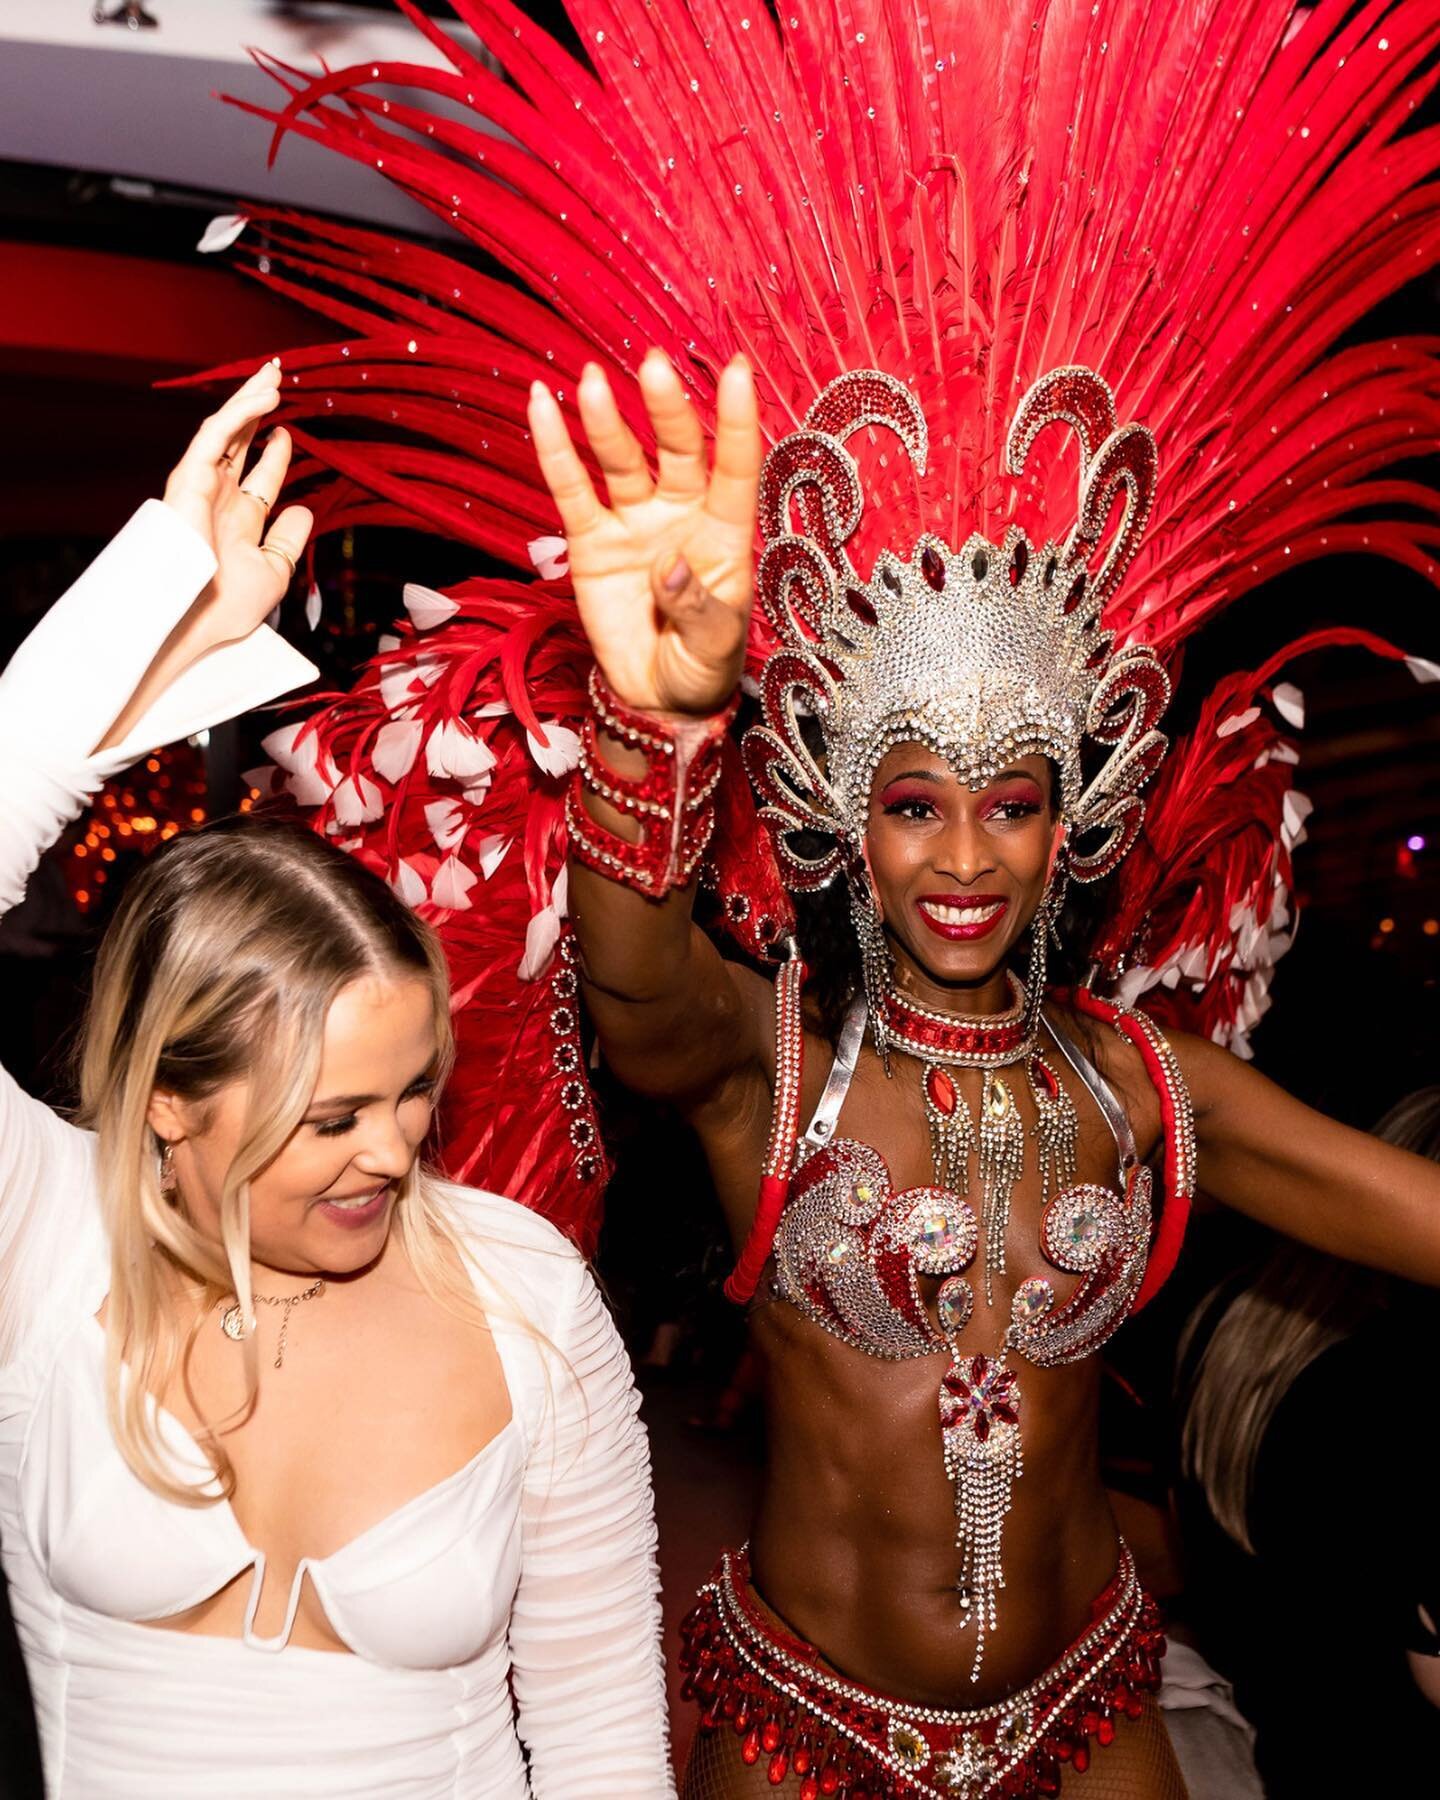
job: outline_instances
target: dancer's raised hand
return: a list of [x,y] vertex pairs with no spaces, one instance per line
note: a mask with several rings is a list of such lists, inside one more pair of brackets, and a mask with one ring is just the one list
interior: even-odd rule
[[532,390],[528,416],[540,466],[557,507],[567,541],[571,582],[596,661],[618,699],[640,709],[703,715],[723,708],[739,680],[753,591],[753,563],[761,448],[754,383],[748,364],[738,356],[725,368],[719,383],[713,469],[708,467],[703,429],[667,356],[652,349],[641,366],[639,382],[658,446],[657,469],[653,477],[640,446],[621,416],[604,371],[587,363],[577,392],[581,421],[607,484],[608,507],[598,498],[552,393],[538,382]]

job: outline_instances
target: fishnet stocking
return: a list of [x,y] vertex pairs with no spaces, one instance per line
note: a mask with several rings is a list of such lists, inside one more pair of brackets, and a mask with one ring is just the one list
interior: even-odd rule
[[[1061,1785],[1061,1800],[1187,1800],[1187,1790],[1159,1709],[1150,1699],[1138,1720],[1119,1719],[1115,1741],[1107,1748],[1092,1744],[1092,1763],[1083,1776],[1065,1768]],[[799,1783],[792,1774],[778,1790],[769,1783],[765,1757],[751,1767],[740,1756],[740,1739],[734,1731],[724,1727],[714,1733],[697,1733],[680,1785],[680,1800],[794,1800]]]
[[1092,1743],[1092,1762],[1083,1776],[1067,1768],[1062,1774],[1061,1800],[1187,1800],[1187,1789],[1158,1704],[1148,1696],[1143,1711],[1135,1721],[1120,1717],[1114,1742],[1106,1748]]

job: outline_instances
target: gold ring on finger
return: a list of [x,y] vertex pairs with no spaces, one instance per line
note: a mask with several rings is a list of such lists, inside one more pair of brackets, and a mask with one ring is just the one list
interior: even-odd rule
[[262,553],[278,557],[287,565],[290,577],[293,578],[297,572],[297,563],[295,558],[287,551],[278,544],[263,543],[258,547]]
[[242,485],[238,490],[239,493],[251,499],[261,506],[267,515],[274,503],[263,495]]

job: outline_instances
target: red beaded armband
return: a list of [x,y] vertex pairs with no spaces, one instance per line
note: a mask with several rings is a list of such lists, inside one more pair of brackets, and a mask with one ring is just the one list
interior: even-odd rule
[[[620,703],[611,692],[596,668],[589,679],[593,711],[582,726],[580,760],[567,795],[566,818],[571,852],[584,866],[656,900],[690,882],[707,847],[714,824],[713,793],[721,775],[721,746],[738,705],[738,696],[720,713],[704,719],[641,713]],[[646,756],[644,777],[622,776],[603,763],[598,746],[600,731]],[[641,824],[641,838],[632,844],[592,818],[582,799],[587,791]]]

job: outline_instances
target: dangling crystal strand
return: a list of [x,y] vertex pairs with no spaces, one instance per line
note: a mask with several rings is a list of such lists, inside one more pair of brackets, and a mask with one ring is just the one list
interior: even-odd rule
[[942,1383],[940,1401],[946,1470],[954,1486],[960,1571],[958,1589],[962,1610],[973,1613],[977,1636],[971,1680],[979,1680],[987,1633],[994,1630],[997,1618],[996,1591],[1005,1585],[1000,1551],[1004,1520],[1011,1507],[1013,1484],[1023,1473],[1023,1452],[1019,1428],[1020,1396],[1014,1373],[1004,1363],[980,1354],[963,1359],[952,1354],[953,1361]]
[[985,1241],[985,1292],[987,1305],[993,1305],[993,1277],[1006,1270],[1006,1246],[1014,1187],[1023,1172],[1026,1130],[1014,1097],[1000,1075],[986,1070],[982,1091],[979,1131],[979,1173],[982,1227]]
[[1077,1165],[1078,1120],[1073,1101],[1042,1054],[1037,1053],[1028,1063],[1027,1072],[1037,1112],[1035,1131],[1042,1206],[1048,1203],[1050,1198],[1075,1182]]
[[969,1107],[950,1074],[944,1068],[926,1064],[922,1079],[933,1166],[940,1185],[962,1196],[970,1191],[970,1163],[975,1147],[974,1125]]
[[874,1045],[887,1077],[890,1073],[890,1036],[885,1023],[884,997],[890,987],[893,976],[893,963],[882,926],[872,907],[862,905],[852,892],[852,919],[861,954],[861,971]]
[[983,1663],[987,1635],[995,1629],[997,1621],[996,1591],[1004,1585],[1001,1551],[1003,1520],[1010,1509],[1012,1482],[1023,1471],[1018,1436],[1011,1446],[965,1458],[956,1489],[962,1500],[956,1546],[961,1550],[961,1584],[971,1597],[977,1634],[971,1680],[978,1681]]

